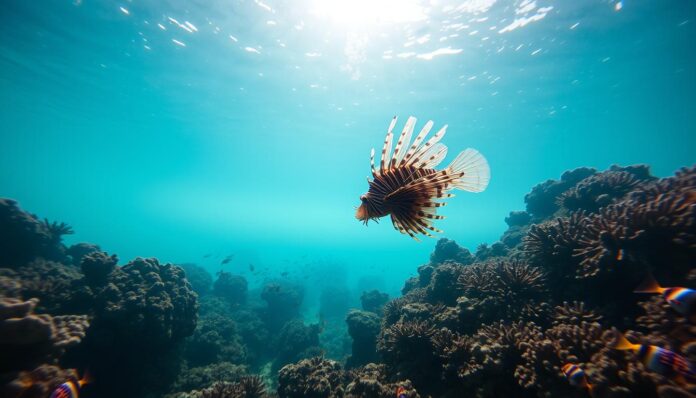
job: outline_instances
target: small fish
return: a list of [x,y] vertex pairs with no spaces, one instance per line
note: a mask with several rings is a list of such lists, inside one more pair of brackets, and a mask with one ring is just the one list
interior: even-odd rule
[[634,290],[635,293],[660,293],[672,307],[681,314],[688,317],[692,321],[696,320],[696,290],[680,287],[661,287],[655,279],[651,276],[649,276],[644,283]]
[[455,196],[447,192],[456,189],[472,192],[481,192],[485,190],[490,180],[490,168],[485,158],[476,150],[469,148],[461,152],[448,167],[441,170],[434,169],[445,159],[447,147],[439,142],[446,133],[446,125],[433,136],[423,143],[433,125],[433,121],[428,121],[411,144],[411,138],[417,118],[409,117],[392,153],[393,131],[397,120],[395,116],[390,124],[381,154],[380,168],[376,170],[374,161],[375,151],[371,150],[371,167],[373,180],[368,179],[369,191],[360,197],[361,205],[357,208],[355,217],[366,225],[371,220],[375,221],[390,214],[393,227],[403,234],[407,234],[417,241],[417,234],[432,236],[428,231],[443,232],[432,226],[433,220],[445,218],[435,213],[437,209],[447,203],[434,201]]
[[614,348],[620,350],[630,350],[636,353],[639,360],[649,369],[664,376],[669,377],[682,384],[692,384],[696,383],[696,369],[688,360],[676,353],[667,349],[652,345],[631,343],[623,334],[617,332],[618,338]]
[[79,392],[83,386],[91,382],[92,380],[89,372],[85,372],[82,379],[81,379],[76,382],[72,380],[67,381],[59,386],[51,393],[50,398],[79,398]]
[[224,258],[221,262],[221,265],[227,264],[231,262],[234,257],[234,255],[228,255],[228,256]]
[[562,367],[562,371],[568,380],[570,385],[581,388],[586,388],[592,396],[592,385],[588,381],[587,375],[583,369],[578,366],[574,364],[568,363]]
[[287,272],[283,272],[282,271],[281,276],[285,277],[288,276],[288,272],[286,271]]
[[205,258],[210,258],[211,256],[211,254],[206,254],[202,257]]
[[399,398],[406,398],[407,396],[407,391],[403,386],[399,386],[396,391],[396,397]]
[[253,264],[250,263],[249,266],[249,270],[252,272],[254,272],[255,268]]

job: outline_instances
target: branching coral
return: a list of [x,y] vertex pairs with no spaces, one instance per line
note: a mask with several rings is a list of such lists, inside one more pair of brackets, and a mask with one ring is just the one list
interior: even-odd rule
[[576,325],[585,322],[595,322],[600,321],[602,317],[593,311],[586,308],[585,303],[582,302],[575,301],[571,303],[565,302],[560,306],[554,307],[553,322],[554,325],[563,324],[571,324]]
[[16,201],[9,199],[0,199],[0,267],[18,268],[37,257],[56,259],[60,257],[61,247],[56,247],[49,232],[43,223],[39,221],[37,217],[20,209]]
[[211,386],[216,382],[221,381],[231,381],[238,380],[243,376],[247,374],[247,369],[245,366],[232,364],[228,362],[217,363],[199,367],[184,368],[175,382],[172,387],[172,391],[189,391],[205,389]]
[[55,221],[51,223],[48,219],[44,218],[42,222],[43,227],[48,233],[51,241],[55,244],[61,243],[62,236],[67,235],[74,234],[73,229],[69,225],[64,222],[59,223]]
[[640,182],[633,173],[622,171],[609,171],[595,174],[586,178],[560,195],[557,202],[566,209],[570,211],[583,210],[590,212],[596,212],[601,208],[611,204],[613,200],[621,198],[636,187]]
[[441,372],[438,365],[439,359],[435,352],[432,339],[436,330],[428,321],[401,321],[382,330],[377,347],[390,371],[398,378],[411,380],[418,389],[424,391],[432,391],[439,387],[428,383]]
[[349,380],[345,388],[345,397],[350,398],[393,398],[396,390],[402,387],[406,397],[411,398],[418,398],[420,397],[413,387],[411,382],[407,380],[395,382],[389,382],[384,365],[378,365],[371,363],[361,368],[355,369],[349,372],[346,377]]
[[214,383],[209,387],[198,391],[192,391],[189,393],[176,395],[176,398],[263,398],[268,396],[265,385],[262,379],[257,376],[243,376],[238,381],[232,382],[221,381]]
[[547,290],[545,273],[539,268],[535,267],[524,261],[516,259],[493,262],[479,263],[465,268],[457,281],[464,294],[465,299],[460,297],[458,303],[464,317],[474,321],[467,313],[473,313],[478,316],[478,321],[488,322],[501,317],[515,318],[523,314],[532,319],[543,317],[547,306],[543,300]]
[[278,387],[277,391],[280,398],[327,398],[342,397],[344,393],[344,373],[339,363],[335,361],[324,359],[320,357],[309,358],[302,360],[295,364],[287,365],[280,370],[278,376]]

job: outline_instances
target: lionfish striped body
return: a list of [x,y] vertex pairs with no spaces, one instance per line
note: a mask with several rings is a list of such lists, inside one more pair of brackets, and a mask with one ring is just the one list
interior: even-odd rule
[[482,192],[487,187],[490,177],[490,171],[486,159],[477,151],[470,148],[460,153],[449,166],[441,170],[435,169],[447,154],[447,147],[439,142],[446,132],[447,125],[426,141],[424,141],[434,123],[429,120],[411,144],[411,138],[416,122],[414,117],[409,117],[392,153],[393,130],[397,120],[395,116],[389,127],[381,154],[379,170],[375,168],[373,148],[371,155],[372,181],[368,177],[369,191],[360,197],[362,203],[356,213],[356,217],[365,223],[389,215],[395,228],[417,240],[417,234],[432,236],[428,231],[443,232],[432,226],[432,220],[445,218],[436,214],[436,209],[446,204],[435,200],[453,197],[448,192],[454,188],[474,192]]

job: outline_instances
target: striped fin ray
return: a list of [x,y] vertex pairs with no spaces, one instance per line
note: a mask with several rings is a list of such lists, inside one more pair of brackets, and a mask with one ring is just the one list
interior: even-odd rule
[[404,158],[401,160],[399,165],[401,166],[407,163],[412,157],[416,152],[419,146],[431,129],[434,123],[430,119],[423,127],[421,131],[415,139],[412,144]]
[[371,149],[370,158],[371,171],[374,177],[375,176],[376,176],[375,162],[374,161],[375,156],[375,152],[374,148]]
[[403,159],[409,146],[411,138],[416,122],[416,118],[412,116],[408,118],[403,130],[398,140],[391,159],[390,166],[392,168]]
[[477,151],[471,148],[467,148],[458,155],[447,168],[448,172],[455,175],[461,175],[453,183],[454,188],[476,193],[484,191],[488,186],[490,179],[490,168],[486,159]]
[[416,151],[406,164],[407,166],[417,164],[423,160],[425,154],[429,152],[429,149],[441,140],[444,136],[446,132],[447,125],[445,125],[433,136],[416,150]]
[[433,169],[442,162],[446,156],[448,149],[445,145],[440,143],[436,143],[436,144],[429,148],[429,150],[423,153],[422,158],[420,163],[416,165],[416,168],[423,169]]
[[403,234],[407,234],[412,238],[417,241],[420,241],[412,231],[410,228],[406,228],[402,223],[399,217],[393,214],[392,213],[391,218],[392,222],[394,226],[399,232]]
[[392,146],[393,134],[393,130],[397,120],[396,115],[392,120],[388,129],[381,155],[380,164],[380,168],[383,173],[388,169],[387,159],[390,154]]

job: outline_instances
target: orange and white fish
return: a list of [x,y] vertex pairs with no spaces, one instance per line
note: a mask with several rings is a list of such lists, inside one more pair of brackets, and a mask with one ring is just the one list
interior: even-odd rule
[[696,320],[696,290],[680,287],[661,287],[655,279],[651,276],[649,276],[644,283],[634,290],[635,293],[660,293],[672,307],[678,312],[693,321]]
[[89,384],[92,380],[89,372],[85,372],[82,379],[76,381],[70,380],[60,385],[51,393],[50,398],[79,398],[79,392],[85,384]]
[[368,179],[369,191],[360,197],[361,205],[357,208],[356,217],[367,225],[369,220],[376,220],[389,214],[395,229],[417,240],[416,234],[432,236],[428,231],[443,232],[432,226],[432,220],[445,218],[435,213],[437,209],[447,203],[434,201],[455,196],[447,192],[457,189],[473,192],[483,192],[488,185],[490,178],[490,168],[485,158],[476,150],[469,148],[463,151],[445,168],[441,170],[435,169],[447,155],[447,147],[439,142],[446,133],[446,125],[426,141],[425,140],[433,125],[432,121],[427,122],[411,144],[411,139],[417,118],[409,117],[393,151],[392,146],[394,136],[393,131],[398,118],[394,117],[389,127],[381,154],[380,167],[376,170],[374,161],[375,151],[371,151],[371,167],[373,180]]
[[396,391],[396,397],[399,398],[406,398],[407,396],[407,391],[403,386],[399,386]]
[[588,390],[588,391],[592,396],[593,389],[592,385],[588,381],[587,376],[583,369],[578,366],[574,364],[568,363],[562,367],[562,371],[568,380],[570,385]]
[[618,338],[614,348],[620,350],[630,350],[636,353],[639,360],[649,369],[664,376],[669,377],[682,384],[692,384],[696,383],[696,368],[685,358],[674,352],[667,349],[652,345],[631,343],[624,335],[618,332]]

